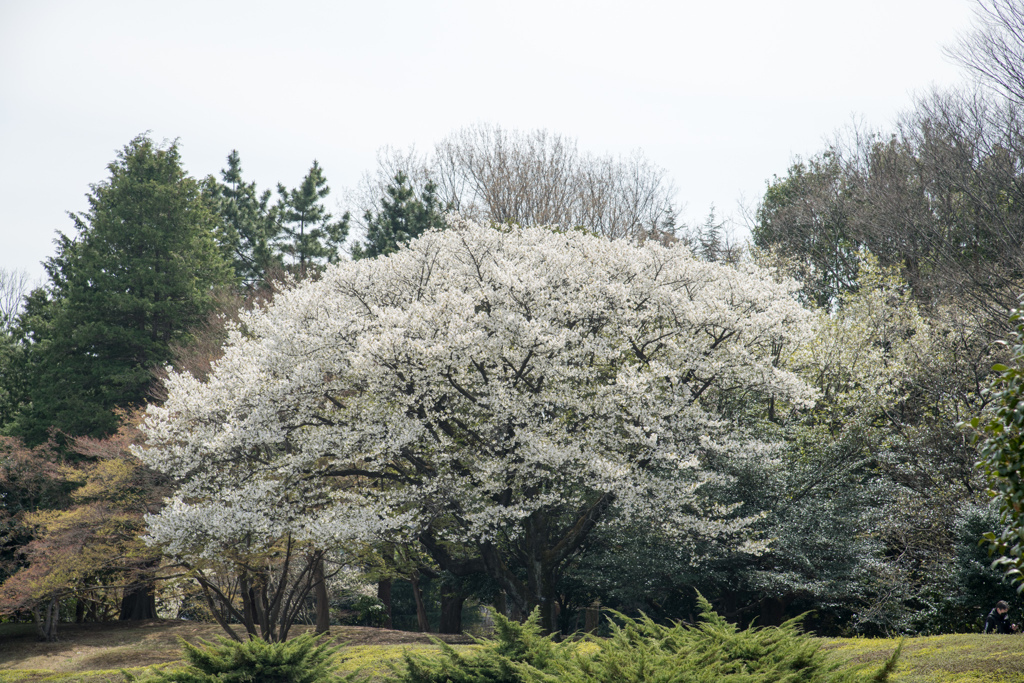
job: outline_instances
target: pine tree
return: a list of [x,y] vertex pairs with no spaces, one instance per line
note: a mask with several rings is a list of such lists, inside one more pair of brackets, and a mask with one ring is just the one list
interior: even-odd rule
[[24,437],[30,445],[44,441],[53,426],[70,436],[106,436],[118,428],[117,409],[144,403],[152,381],[151,369],[170,359],[170,345],[185,338],[187,330],[202,319],[211,301],[212,289],[234,280],[214,238],[216,219],[200,183],[183,172],[177,142],[162,150],[144,135],[134,138],[108,167],[110,178],[91,187],[88,212],[72,216],[79,233],[75,239],[58,236],[58,253],[45,264],[50,278],[44,298],[22,332],[28,348],[27,397],[8,432]]
[[275,252],[271,244],[278,231],[274,212],[270,206],[271,190],[258,193],[255,182],[243,182],[240,158],[237,150],[233,150],[227,158],[227,167],[221,171],[222,182],[215,182],[214,191],[217,209],[221,219],[221,242],[228,252],[236,275],[248,286],[252,287],[264,280],[268,273],[281,265],[280,255]]
[[418,198],[408,179],[400,170],[386,189],[387,197],[381,199],[381,209],[377,212],[367,211],[364,216],[367,227],[366,243],[353,245],[352,259],[369,258],[396,252],[399,246],[433,228],[444,228],[445,224],[435,183],[428,182]]
[[322,204],[331,191],[319,165],[316,160],[298,188],[289,190],[279,183],[278,188],[280,199],[277,207],[280,232],[273,242],[290,261],[289,265],[299,277],[304,277],[312,270],[318,269],[325,262],[334,264],[341,256],[340,249],[348,234],[350,217],[347,211],[337,222],[331,222],[332,216]]

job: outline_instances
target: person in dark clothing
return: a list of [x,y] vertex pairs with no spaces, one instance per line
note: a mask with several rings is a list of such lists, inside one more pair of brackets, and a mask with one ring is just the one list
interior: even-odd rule
[[1004,633],[1006,634],[1018,632],[1018,625],[1009,623],[1007,615],[1010,606],[1004,601],[999,601],[993,609],[989,613],[985,621],[983,633]]

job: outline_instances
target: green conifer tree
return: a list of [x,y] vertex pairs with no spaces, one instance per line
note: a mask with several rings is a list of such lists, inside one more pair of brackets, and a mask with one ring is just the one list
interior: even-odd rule
[[270,204],[271,194],[270,189],[258,194],[255,182],[245,182],[242,177],[242,168],[237,150],[233,150],[227,158],[227,167],[221,171],[222,182],[215,182],[214,189],[217,209],[221,219],[221,241],[227,252],[237,276],[249,287],[256,286],[265,279],[268,273],[281,266],[280,255],[270,246],[278,231],[275,214]]
[[367,211],[364,216],[367,227],[366,244],[355,244],[352,250],[352,259],[369,258],[384,255],[397,251],[399,245],[416,237],[433,228],[444,228],[445,224],[435,183],[428,182],[418,198],[408,179],[400,170],[386,189],[387,197],[382,198],[380,211]]
[[332,221],[333,216],[324,207],[323,202],[330,192],[326,179],[316,160],[298,188],[289,190],[279,183],[278,188],[280,199],[277,208],[278,223],[280,231],[273,242],[289,260],[288,264],[300,278],[326,263],[335,263],[341,256],[341,247],[348,234],[350,217],[347,211],[338,221]]
[[185,174],[181,166],[177,142],[163,149],[143,134],[132,140],[109,166],[110,178],[91,187],[88,212],[72,216],[79,233],[74,239],[59,235],[57,255],[46,262],[49,279],[44,303],[36,302],[34,315],[25,317],[24,339],[29,348],[27,399],[8,431],[35,445],[45,440],[51,426],[71,436],[106,436],[118,427],[117,409],[144,403],[153,379],[151,369],[170,360],[170,344],[179,340],[206,315],[214,288],[234,281],[231,271],[215,241],[216,218],[200,183]]

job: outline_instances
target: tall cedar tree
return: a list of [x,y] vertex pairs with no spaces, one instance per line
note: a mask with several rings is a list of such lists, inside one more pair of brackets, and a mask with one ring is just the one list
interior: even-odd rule
[[242,168],[237,150],[233,150],[227,158],[227,167],[221,171],[222,182],[215,183],[216,206],[221,218],[221,241],[227,252],[237,276],[249,287],[257,286],[266,279],[268,273],[282,266],[280,256],[272,247],[271,243],[278,231],[274,209],[270,205],[271,194],[270,189],[258,194],[255,182],[245,182],[242,177]]
[[326,210],[322,202],[331,192],[318,162],[314,160],[311,168],[298,188],[290,190],[278,183],[280,200],[277,206],[279,232],[274,241],[282,253],[290,259],[289,265],[299,277],[304,277],[311,271],[319,270],[324,261],[331,263],[337,262],[341,256],[341,247],[348,235],[350,214],[346,212],[339,221],[332,222],[333,215]]
[[381,210],[376,213],[367,210],[364,217],[367,227],[366,244],[355,244],[352,250],[352,259],[369,258],[390,254],[398,250],[399,246],[433,228],[441,229],[445,227],[436,185],[432,182],[427,182],[419,198],[415,193],[406,174],[399,170],[386,189],[387,196],[381,199]]
[[26,399],[9,431],[24,438],[30,446],[44,441],[51,426],[70,436],[106,436],[118,428],[116,409],[144,403],[153,380],[151,369],[170,359],[170,345],[186,336],[186,331],[202,320],[211,303],[213,288],[232,282],[232,274],[215,241],[216,219],[201,185],[182,170],[177,142],[163,150],[143,134],[130,141],[109,166],[110,178],[91,187],[88,212],[71,216],[80,234],[74,239],[58,235],[58,253],[45,263],[49,277],[45,310],[27,318],[23,335],[29,345]]

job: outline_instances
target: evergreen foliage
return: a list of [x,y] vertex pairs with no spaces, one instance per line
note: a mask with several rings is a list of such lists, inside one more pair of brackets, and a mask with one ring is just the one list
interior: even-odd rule
[[[343,677],[332,673],[336,653],[341,646],[330,646],[311,634],[307,633],[286,642],[268,643],[258,638],[240,642],[218,637],[216,644],[201,639],[199,647],[182,640],[182,653],[188,664],[186,668],[169,671],[156,671],[153,676],[142,680],[148,683],[172,682],[177,683],[308,683],[340,683],[344,681],[355,681],[359,671]],[[123,672],[129,681],[139,680],[127,673]]]
[[750,229],[754,245],[759,249],[774,250],[780,256],[794,260],[795,274],[803,284],[805,297],[820,307],[828,309],[841,297],[855,289],[859,263],[858,253],[862,243],[851,237],[848,225],[849,192],[836,155],[830,150],[806,161],[798,161],[790,167],[785,178],[774,177],[757,209],[756,224]]
[[436,185],[428,181],[418,198],[406,174],[399,171],[385,190],[388,196],[381,199],[381,209],[377,212],[367,211],[364,216],[367,228],[366,243],[353,245],[352,259],[369,258],[397,252],[399,246],[433,228],[441,229],[445,227]]
[[999,600],[1008,602],[1012,621],[1019,622],[1019,615],[1024,613],[1024,595],[1012,593],[1009,581],[998,567],[993,568],[987,545],[978,541],[988,532],[999,527],[998,504],[981,505],[965,505],[958,511],[954,528],[956,554],[946,566],[938,568],[938,576],[931,595],[926,596],[925,608],[917,611],[914,618],[915,631],[924,634],[970,632],[980,632],[987,614]]
[[1024,312],[1015,310],[1011,318],[1015,331],[1012,341],[1012,358],[1009,365],[997,364],[992,369],[999,374],[992,383],[991,392],[993,407],[990,413],[982,418],[975,417],[970,424],[979,431],[981,466],[988,476],[990,492],[998,502],[1002,529],[984,535],[993,550],[1001,555],[995,562],[1018,587],[1018,592],[1024,591],[1024,511],[1020,502],[1024,499],[1024,374]]
[[494,614],[496,638],[492,640],[476,639],[481,648],[462,654],[445,643],[435,640],[442,653],[442,657],[430,657],[409,653],[404,656],[404,668],[397,667],[395,672],[402,683],[525,683],[544,671],[553,672],[555,659],[566,656],[559,651],[566,646],[555,643],[552,636],[545,637],[540,626],[540,611],[535,609],[523,624],[510,620],[499,613]]
[[878,671],[868,672],[858,669],[840,671],[842,663],[828,658],[814,639],[801,632],[796,618],[779,627],[739,629],[717,614],[702,596],[698,596],[702,623],[695,627],[679,623],[667,628],[645,616],[635,620],[616,612],[610,639],[596,640],[597,652],[590,655],[578,642],[557,643],[540,635],[536,610],[522,626],[495,614],[496,640],[480,641],[482,648],[463,655],[442,644],[443,656],[437,660],[409,654],[405,655],[405,668],[398,671],[402,683],[750,683],[787,681],[813,683],[887,682],[898,661],[900,647]]
[[279,183],[280,200],[277,207],[280,232],[275,236],[274,243],[281,252],[290,259],[290,266],[294,268],[298,276],[302,277],[326,263],[336,263],[341,257],[341,247],[347,237],[349,228],[349,212],[344,213],[339,221],[332,221],[332,216],[323,205],[323,201],[331,192],[318,162],[314,160],[310,170],[298,188],[290,190]]
[[242,177],[240,158],[237,150],[233,150],[227,158],[227,167],[221,171],[222,182],[216,183],[214,188],[217,209],[221,217],[221,241],[227,252],[236,274],[246,285],[253,286],[264,280],[268,272],[281,265],[279,256],[270,245],[278,230],[273,208],[269,204],[272,193],[268,190],[258,193],[254,182],[245,182]]
[[[22,328],[17,322],[9,329],[0,331],[0,427],[11,424],[18,413],[21,405],[25,402],[28,390],[27,381],[28,360],[27,347],[24,343]],[[36,294],[45,296],[41,289]],[[32,297],[25,297],[28,302]]]
[[214,240],[215,217],[200,183],[183,172],[176,142],[163,150],[144,135],[133,139],[109,166],[110,178],[91,187],[88,212],[72,216],[79,232],[75,239],[58,236],[58,253],[46,263],[50,281],[41,301],[38,293],[31,298],[22,317],[21,339],[29,346],[25,400],[8,431],[34,445],[44,441],[51,426],[71,436],[103,437],[117,429],[116,409],[143,404],[152,383],[151,369],[169,360],[171,344],[186,337],[186,331],[202,320],[210,304],[212,288],[232,281],[231,273]]

